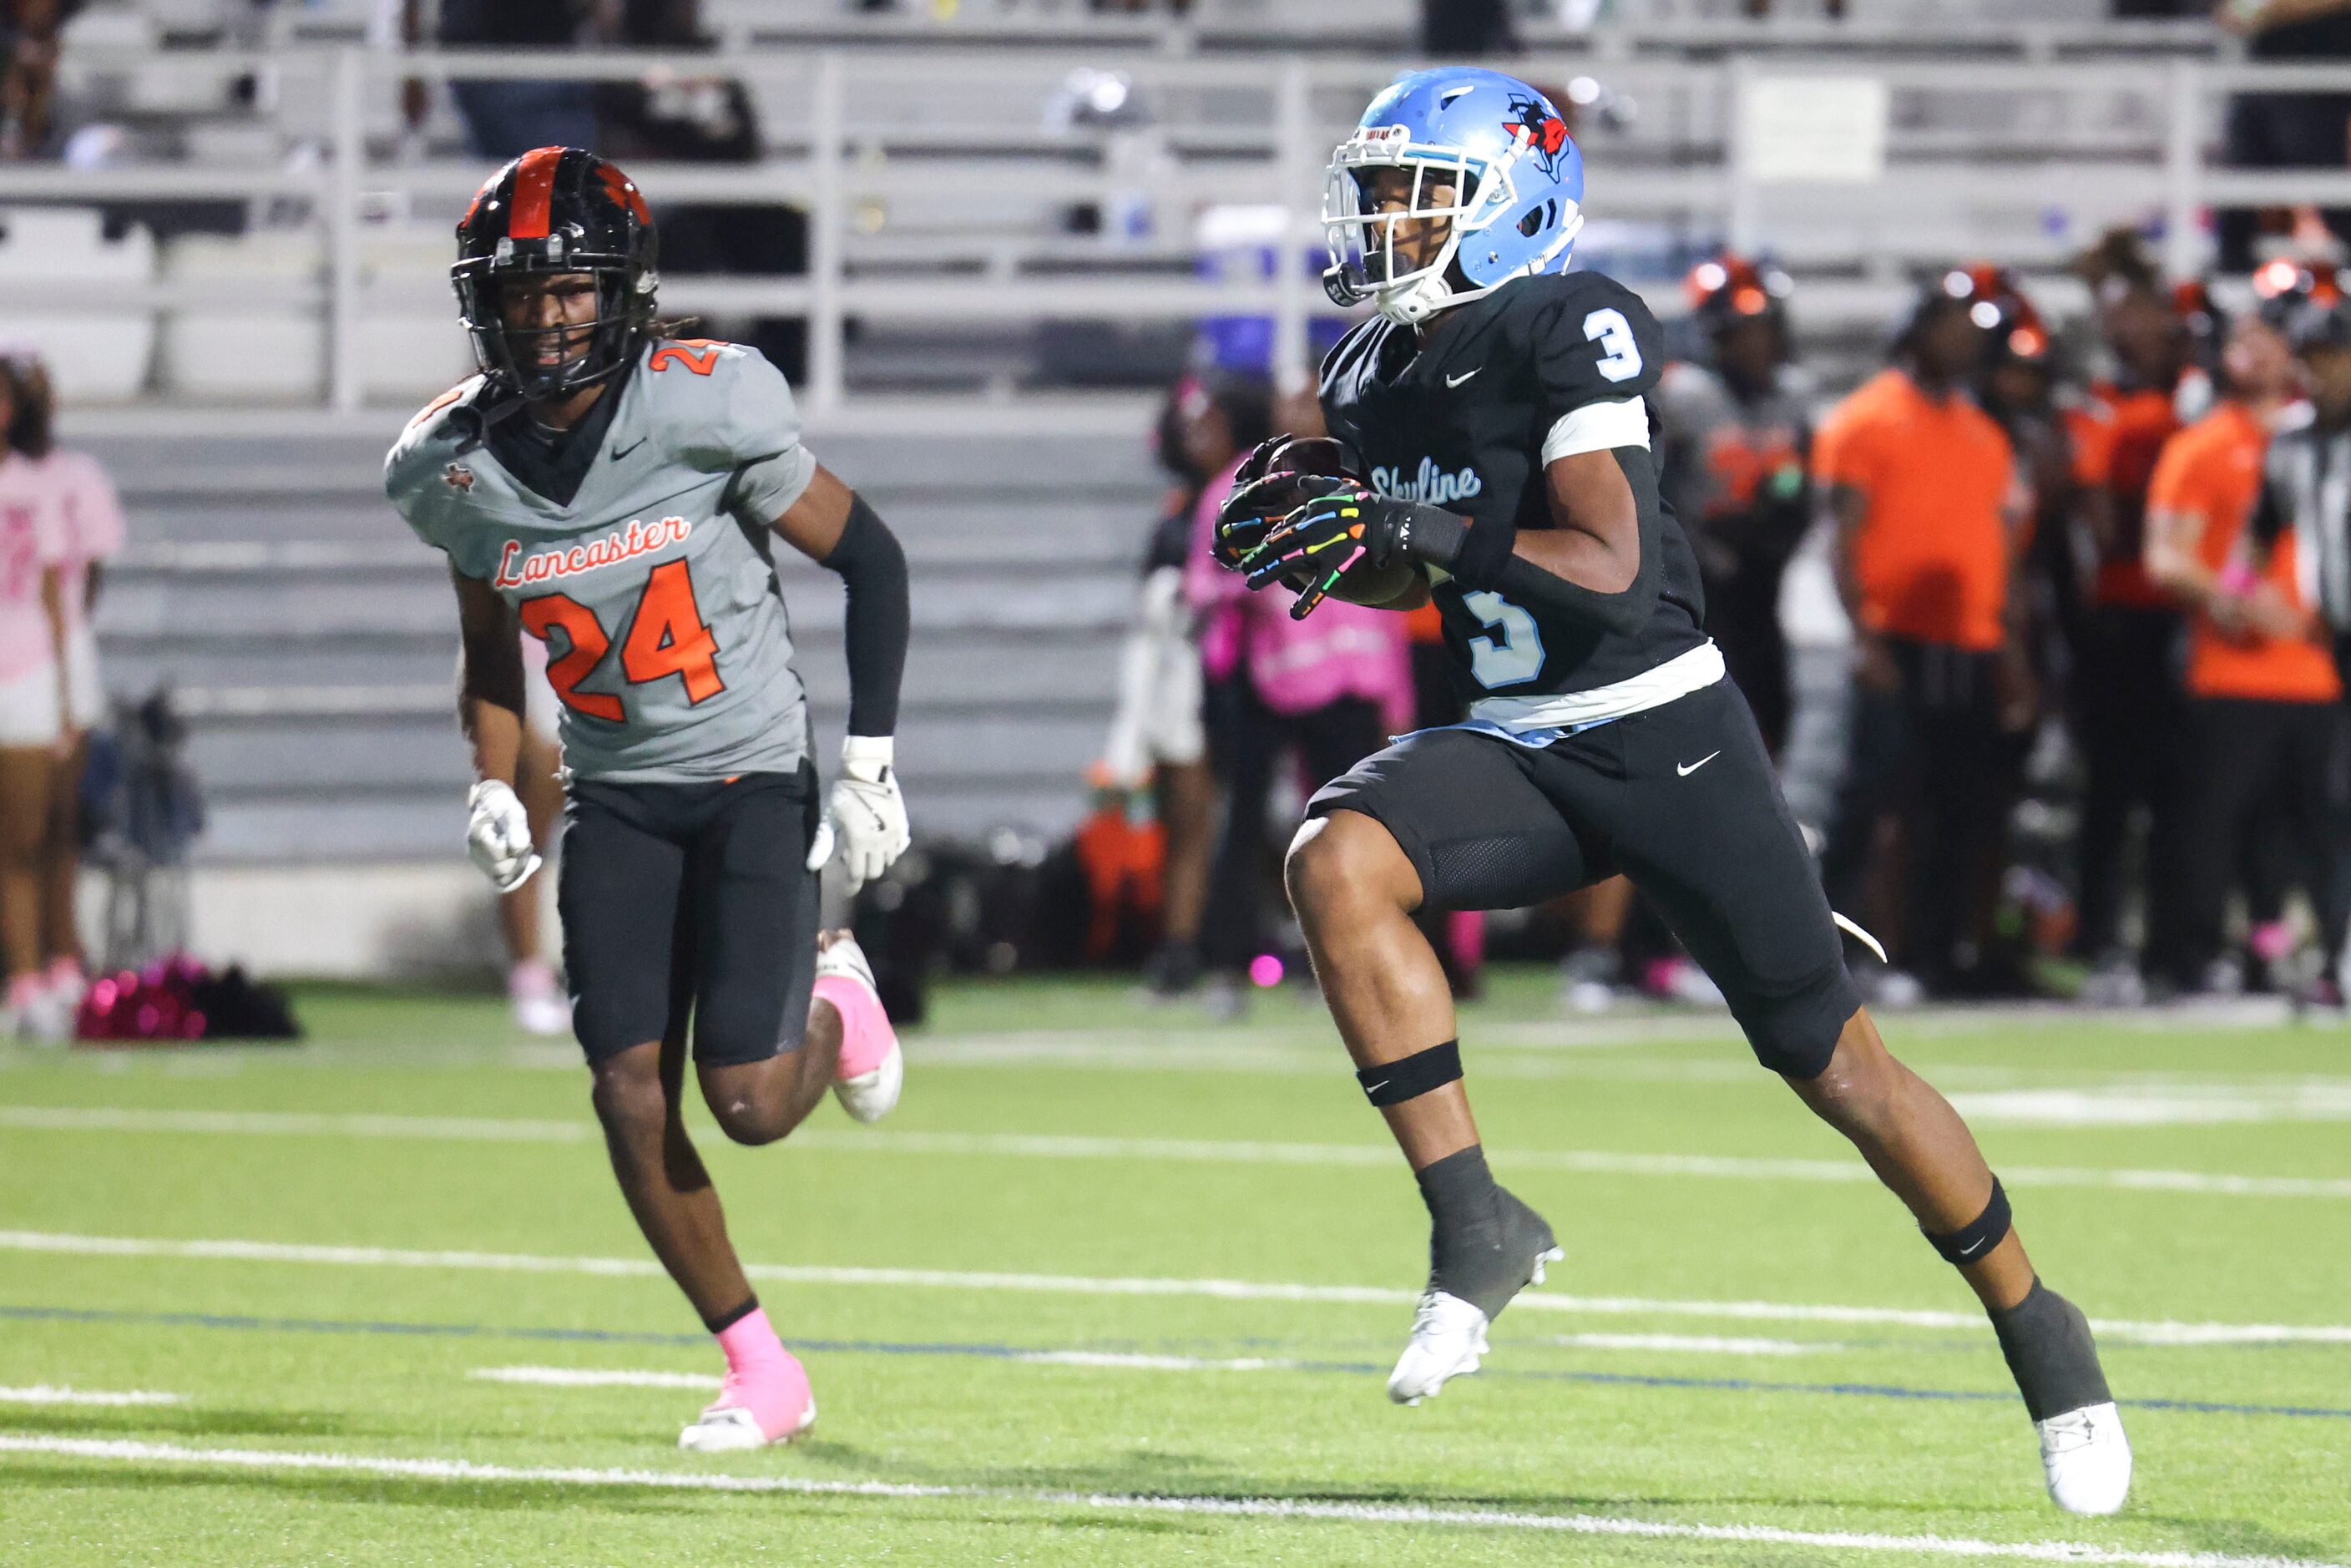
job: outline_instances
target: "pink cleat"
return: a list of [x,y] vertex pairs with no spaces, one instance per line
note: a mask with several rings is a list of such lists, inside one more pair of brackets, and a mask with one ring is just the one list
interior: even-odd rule
[[763,1310],[755,1310],[717,1334],[729,1365],[717,1399],[680,1433],[679,1448],[696,1452],[742,1451],[789,1440],[811,1427],[818,1413],[804,1364],[780,1343]]
[[871,967],[854,938],[841,931],[820,945],[812,995],[834,1007],[841,1020],[843,1034],[833,1088],[838,1100],[853,1118],[865,1124],[876,1121],[894,1108],[903,1088],[904,1059],[898,1040],[880,1000]]

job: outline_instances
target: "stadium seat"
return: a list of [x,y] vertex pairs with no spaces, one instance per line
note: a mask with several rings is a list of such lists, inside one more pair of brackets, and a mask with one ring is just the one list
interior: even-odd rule
[[154,240],[146,229],[134,226],[114,240],[105,238],[100,213],[84,208],[0,208],[0,337],[36,344],[54,369],[61,397],[70,402],[120,402],[135,397],[146,388],[155,337],[152,318],[144,308],[127,310],[69,301],[49,308],[38,304],[46,291],[80,284],[139,286],[152,282],[156,267]]

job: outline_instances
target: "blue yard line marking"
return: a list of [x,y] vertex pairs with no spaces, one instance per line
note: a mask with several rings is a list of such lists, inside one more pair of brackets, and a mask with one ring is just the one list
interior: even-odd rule
[[[0,1304],[0,1320],[64,1322],[152,1327],[186,1327],[269,1333],[362,1334],[704,1347],[710,1342],[705,1333],[298,1318]],[[1480,1377],[1678,1389],[1798,1394],[1919,1401],[2008,1403],[2016,1398],[2011,1391],[1944,1390],[1860,1383],[1808,1383],[1737,1378],[1708,1378],[1572,1370],[1487,1368]],[[1056,1347],[956,1343],[792,1339],[795,1349],[816,1354],[856,1354],[1018,1360],[1053,1352]],[[2165,1398],[2119,1399],[2126,1408],[2179,1413],[2351,1419],[2351,1407],[2290,1406]],[[1387,1366],[1371,1363],[1296,1360],[1279,1370],[1320,1374],[1384,1375]]]

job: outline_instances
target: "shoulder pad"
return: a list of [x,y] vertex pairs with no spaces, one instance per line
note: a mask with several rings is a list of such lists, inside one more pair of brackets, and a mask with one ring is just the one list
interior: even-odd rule
[[1667,361],[1663,330],[1639,294],[1598,273],[1574,272],[1525,279],[1508,287],[1524,291],[1512,308],[1523,314],[1514,336],[1523,343],[1553,412],[1562,413],[1583,402],[1626,399],[1653,392]]
[[800,417],[786,378],[756,348],[713,340],[678,340],[648,344],[639,368],[642,406],[656,434],[679,459],[705,471],[727,471],[792,449],[800,444]]
[[412,418],[386,456],[384,476],[385,490],[397,506],[416,491],[422,476],[437,476],[455,445],[451,413],[478,392],[486,382],[478,374],[441,394]]

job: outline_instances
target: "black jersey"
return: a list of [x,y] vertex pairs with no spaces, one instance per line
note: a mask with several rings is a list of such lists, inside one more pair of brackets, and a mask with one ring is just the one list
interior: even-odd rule
[[[1322,399],[1329,427],[1362,454],[1373,488],[1484,520],[1509,521],[1520,530],[1553,528],[1541,453],[1559,419],[1585,404],[1646,397],[1666,363],[1660,327],[1638,296],[1604,275],[1575,272],[1517,279],[1441,317],[1425,349],[1412,329],[1379,318],[1355,328],[1335,346],[1322,365]],[[1461,696],[1537,696],[1585,691],[1633,677],[1703,643],[1703,602],[1696,558],[1677,519],[1661,500],[1659,595],[1645,626],[1632,635],[1613,632],[1583,619],[1443,580],[1434,590]]]

